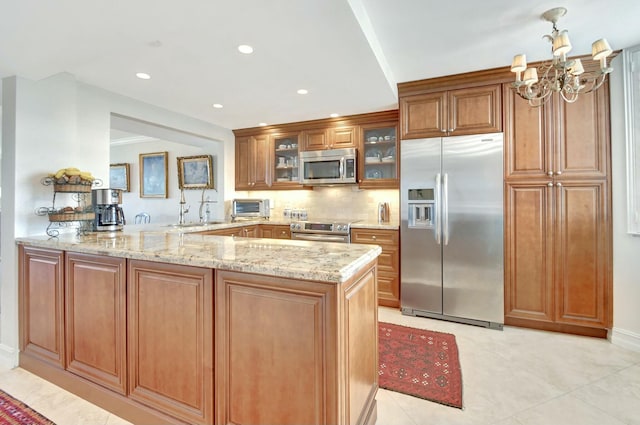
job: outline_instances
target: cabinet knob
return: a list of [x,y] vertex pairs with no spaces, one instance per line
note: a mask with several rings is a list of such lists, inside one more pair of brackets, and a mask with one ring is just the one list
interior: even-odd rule
[[552,187],[554,185],[552,184],[554,183],[551,182],[547,183],[548,188],[549,187]]
[[554,172],[553,174],[553,171],[548,171],[547,174],[549,177],[553,176]]
[[372,237],[373,240],[376,240],[377,238],[374,234]]
[[562,175],[562,171],[558,171],[557,170],[556,175]]
[[442,134],[443,133],[447,133],[447,130],[445,129],[441,129]]
[[562,183],[559,182],[557,183],[556,184],[557,187],[562,187]]

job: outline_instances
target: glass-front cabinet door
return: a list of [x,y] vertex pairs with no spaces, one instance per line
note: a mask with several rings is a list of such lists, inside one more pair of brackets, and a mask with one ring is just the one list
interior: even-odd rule
[[281,188],[300,188],[299,169],[298,167],[299,159],[298,155],[299,151],[299,133],[283,133],[281,134],[276,134],[272,136],[272,143],[274,155],[273,165],[274,169],[274,178],[271,186]]
[[385,188],[399,188],[398,169],[397,123],[393,122],[388,123],[379,123],[361,126],[362,148],[359,153],[360,173],[360,187]]

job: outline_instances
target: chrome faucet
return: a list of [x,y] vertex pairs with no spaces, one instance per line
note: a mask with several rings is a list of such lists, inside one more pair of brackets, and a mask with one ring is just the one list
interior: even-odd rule
[[185,216],[189,211],[190,206],[186,207],[185,206],[186,203],[184,195],[184,191],[182,188],[181,193],[181,195],[179,204],[180,204],[178,225],[179,224],[181,225],[185,224]]
[[211,201],[209,196],[205,196],[205,190],[203,188],[200,202],[199,213],[199,218],[200,222],[205,224],[209,222],[210,216],[211,211],[210,210],[209,204],[218,202],[216,201]]

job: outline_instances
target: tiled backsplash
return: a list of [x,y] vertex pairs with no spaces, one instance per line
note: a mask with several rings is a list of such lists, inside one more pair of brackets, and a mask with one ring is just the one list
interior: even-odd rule
[[[309,220],[320,219],[354,220],[377,222],[378,202],[388,202],[390,209],[390,224],[399,224],[399,191],[390,189],[378,190],[361,190],[354,186],[341,186],[323,187],[319,186],[311,190],[275,191],[254,191],[237,193],[237,198],[269,198],[273,203],[271,213],[272,219],[283,219],[284,208],[297,209],[306,209]],[[230,213],[230,200],[226,205],[227,217]]]

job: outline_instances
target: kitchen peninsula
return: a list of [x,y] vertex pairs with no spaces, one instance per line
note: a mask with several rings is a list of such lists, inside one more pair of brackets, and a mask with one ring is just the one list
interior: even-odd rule
[[381,251],[377,245],[342,244],[202,235],[203,231],[219,228],[225,224],[178,229],[161,226],[130,226],[115,234],[62,235],[52,239],[42,236],[19,238],[20,316],[20,366],[134,423],[185,423],[374,424],[376,419],[377,365],[377,258]]

